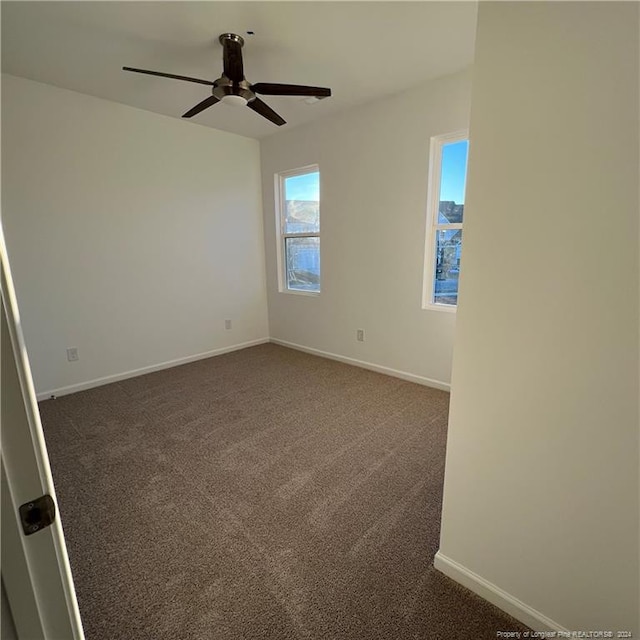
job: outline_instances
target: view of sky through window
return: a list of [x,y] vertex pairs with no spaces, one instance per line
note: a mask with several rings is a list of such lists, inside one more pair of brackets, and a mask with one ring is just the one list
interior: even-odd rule
[[452,201],[458,204],[464,204],[465,194],[466,170],[468,150],[468,140],[462,140],[457,142],[444,145],[442,149],[440,201]]
[[286,180],[286,200],[319,201],[319,172],[313,172],[295,176],[288,177]]

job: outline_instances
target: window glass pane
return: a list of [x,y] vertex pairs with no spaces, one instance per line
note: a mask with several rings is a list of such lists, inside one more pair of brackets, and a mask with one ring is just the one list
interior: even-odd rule
[[320,263],[319,238],[315,237],[285,238],[286,268],[287,289],[320,292]]
[[457,305],[459,272],[462,241],[462,230],[458,229],[451,230],[437,230],[436,235],[436,259],[434,289],[434,303],[450,305]]
[[468,139],[442,145],[441,170],[441,175],[438,222],[442,224],[453,223],[463,223],[463,218],[468,150]]
[[319,233],[319,171],[299,175],[284,178],[284,196],[285,206],[284,233]]

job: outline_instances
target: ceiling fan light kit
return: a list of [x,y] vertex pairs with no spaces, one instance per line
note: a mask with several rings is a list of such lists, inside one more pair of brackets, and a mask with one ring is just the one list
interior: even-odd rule
[[265,83],[250,84],[245,78],[242,55],[244,40],[241,36],[231,33],[224,33],[219,36],[219,40],[223,47],[223,75],[213,82],[195,78],[123,66],[123,70],[138,73],[174,79],[211,86],[212,94],[183,114],[182,118],[190,118],[219,102],[240,106],[245,105],[280,127],[287,122],[255,94],[281,96],[302,96],[317,100],[330,96],[332,91],[328,88],[300,85]]
[[227,94],[220,101],[224,104],[228,105],[233,107],[246,106],[247,101],[244,97],[231,94]]

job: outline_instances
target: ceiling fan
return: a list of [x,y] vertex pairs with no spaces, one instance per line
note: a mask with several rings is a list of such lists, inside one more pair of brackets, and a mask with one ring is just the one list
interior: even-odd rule
[[241,50],[245,40],[240,36],[232,33],[225,33],[219,36],[219,40],[223,47],[223,75],[213,82],[201,79],[123,66],[123,70],[150,75],[163,77],[212,86],[212,95],[208,97],[183,114],[182,118],[190,118],[221,101],[244,104],[280,127],[287,122],[255,94],[282,96],[307,96],[321,99],[331,96],[331,89],[327,88],[300,85],[265,83],[250,84],[245,78]]

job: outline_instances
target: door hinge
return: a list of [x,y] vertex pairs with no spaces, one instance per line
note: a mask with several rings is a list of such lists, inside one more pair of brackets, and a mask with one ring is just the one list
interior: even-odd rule
[[24,504],[19,507],[19,512],[22,525],[25,535],[30,535],[49,526],[54,522],[56,510],[54,501],[50,495],[47,494]]

